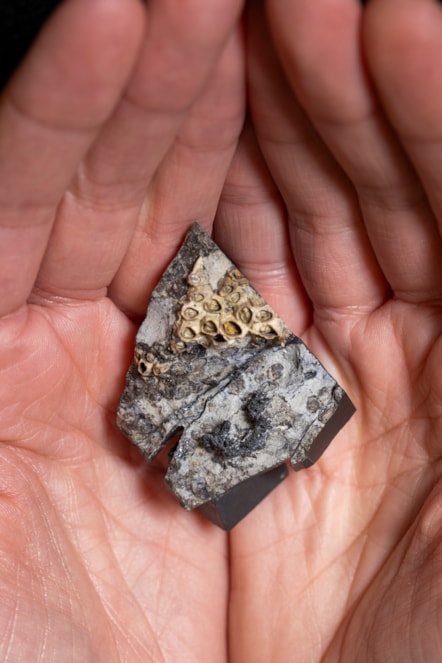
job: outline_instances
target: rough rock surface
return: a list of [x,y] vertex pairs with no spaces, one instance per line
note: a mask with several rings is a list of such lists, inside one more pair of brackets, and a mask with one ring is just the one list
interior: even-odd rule
[[185,508],[194,509],[219,499],[227,492],[242,482],[270,471],[287,461],[296,469],[307,467],[317,460],[332,438],[355,410],[342,389],[300,339],[295,336],[208,236],[195,224],[152,294],[145,319],[137,335],[133,363],[129,369],[117,416],[118,426],[137,446],[151,461],[177,432],[183,432],[172,455],[165,481]]

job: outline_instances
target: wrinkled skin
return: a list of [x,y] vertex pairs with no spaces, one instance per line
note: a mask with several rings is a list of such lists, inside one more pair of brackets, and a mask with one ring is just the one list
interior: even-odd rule
[[[372,0],[366,7],[347,0],[269,0],[265,6],[251,2],[240,29],[240,0],[195,0],[152,0],[145,6],[134,0],[67,0],[51,19],[0,99],[0,371],[0,657],[2,661],[186,662],[439,661],[441,647],[442,591],[442,422],[442,250],[441,245],[442,7],[433,0]],[[315,467],[291,476],[228,536],[195,514],[185,513],[163,487],[161,463],[148,468],[115,427],[115,413],[136,330],[155,282],[177,249],[191,221],[198,221],[215,239],[349,392],[359,410]],[[250,110],[244,132],[240,133],[247,102]],[[246,103],[245,68],[249,78]]]

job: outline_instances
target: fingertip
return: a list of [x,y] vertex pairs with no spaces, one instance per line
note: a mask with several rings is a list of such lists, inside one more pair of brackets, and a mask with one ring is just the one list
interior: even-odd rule
[[[430,127],[438,125],[442,106],[439,92],[442,79],[440,60],[442,53],[442,15],[439,2],[432,0],[370,0],[363,20],[363,40],[366,60],[375,85],[393,122],[401,133],[414,137],[418,126],[426,133]],[[416,124],[416,116],[420,117],[422,121]]]
[[36,36],[49,16],[61,0],[23,0],[19,2],[0,2],[0,89],[2,89],[29,49]]
[[6,87],[5,93],[13,98],[14,104],[40,121],[49,125],[58,123],[62,114],[64,124],[78,129],[83,122],[87,126],[100,124],[112,110],[133,68],[144,30],[144,10],[140,0],[66,0],[55,10],[43,27],[30,50]]

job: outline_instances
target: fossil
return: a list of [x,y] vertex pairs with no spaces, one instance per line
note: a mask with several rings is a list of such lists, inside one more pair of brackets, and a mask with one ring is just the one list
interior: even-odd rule
[[164,480],[186,510],[196,509],[224,529],[230,529],[287,476],[287,463],[297,470],[308,467],[318,459],[333,438],[354,412],[354,407],[344,391],[300,339],[292,333],[282,320],[201,228],[195,223],[189,231],[182,246],[151,295],[145,319],[137,334],[133,361],[128,371],[117,414],[117,425],[150,462],[179,433],[179,439],[170,453],[170,464]]

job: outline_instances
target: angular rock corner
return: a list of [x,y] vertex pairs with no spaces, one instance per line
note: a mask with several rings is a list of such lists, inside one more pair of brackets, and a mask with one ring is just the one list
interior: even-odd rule
[[320,456],[338,431],[353,414],[354,408],[347,395],[300,339],[294,335],[240,272],[196,223],[188,233],[182,246],[152,294],[145,319],[137,333],[133,364],[129,368],[117,415],[117,425],[150,462],[178,432],[182,435],[170,456],[170,464],[165,478],[167,485],[186,509],[198,509],[208,518],[228,531],[285,478],[287,461],[296,470],[311,466]]

